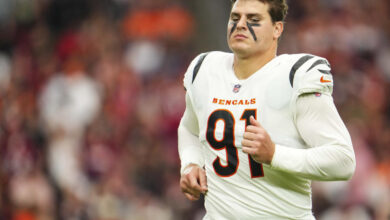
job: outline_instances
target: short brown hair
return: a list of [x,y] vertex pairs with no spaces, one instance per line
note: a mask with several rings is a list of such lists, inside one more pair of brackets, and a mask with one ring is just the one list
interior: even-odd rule
[[[273,23],[280,21],[284,22],[287,15],[288,7],[286,0],[257,0],[269,5],[269,11],[268,11],[271,17]],[[232,4],[233,4],[238,0],[231,0]]]

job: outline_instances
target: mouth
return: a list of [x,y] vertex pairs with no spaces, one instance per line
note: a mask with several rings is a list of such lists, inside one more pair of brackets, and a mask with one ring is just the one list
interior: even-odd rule
[[248,37],[246,35],[242,34],[236,34],[235,36],[234,34],[234,39],[247,39]]

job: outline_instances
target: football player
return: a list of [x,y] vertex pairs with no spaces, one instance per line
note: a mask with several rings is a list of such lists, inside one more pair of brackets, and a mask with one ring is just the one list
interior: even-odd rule
[[233,0],[227,31],[227,41],[232,53],[219,52],[215,51],[201,54],[193,60],[184,76],[184,86],[186,90],[186,108],[178,130],[179,152],[181,163],[181,173],[180,186],[182,191],[189,200],[196,200],[205,195],[206,220],[241,219],[313,219],[311,195],[311,181],[349,180],[355,171],[355,157],[349,133],[339,115],[332,98],[333,82],[330,65],[326,59],[310,54],[291,54],[277,55],[278,40],[283,32],[284,22],[287,12],[286,0]]

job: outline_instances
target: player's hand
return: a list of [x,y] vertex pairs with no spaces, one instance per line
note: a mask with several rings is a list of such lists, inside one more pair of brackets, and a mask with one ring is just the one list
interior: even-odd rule
[[187,198],[192,201],[195,201],[199,199],[201,194],[205,194],[207,191],[207,182],[205,170],[197,165],[193,164],[192,164],[187,167],[186,168],[181,176],[180,182],[180,186],[182,191]]
[[243,148],[242,147],[243,152],[248,153],[256,162],[270,164],[272,160],[275,150],[275,146],[266,130],[262,127],[260,123],[251,116],[250,119],[250,125],[247,126],[243,136],[242,144]]

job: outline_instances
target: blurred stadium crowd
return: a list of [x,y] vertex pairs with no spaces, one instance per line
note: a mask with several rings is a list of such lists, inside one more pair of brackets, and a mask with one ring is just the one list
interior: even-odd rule
[[[204,32],[197,18],[209,16],[206,9],[217,2],[227,15],[230,5],[229,0],[211,1],[147,0],[138,1],[122,0],[0,0],[0,219],[11,220],[87,219],[102,220],[201,219],[204,212],[202,202],[191,203],[184,198],[179,189],[179,165],[176,130],[184,109],[183,75],[191,59],[199,52],[217,48],[209,48],[213,26],[226,27],[227,21],[208,21],[210,32]],[[351,133],[357,158],[357,168],[353,179],[347,182],[313,182],[313,203],[315,217],[324,220],[351,219],[390,219],[390,205],[390,4],[388,0],[289,0],[290,12],[279,53],[311,53],[325,57],[330,61],[335,82],[334,97],[337,106]],[[225,39],[225,32],[218,32],[219,39]],[[203,6],[194,8],[195,4]]]

